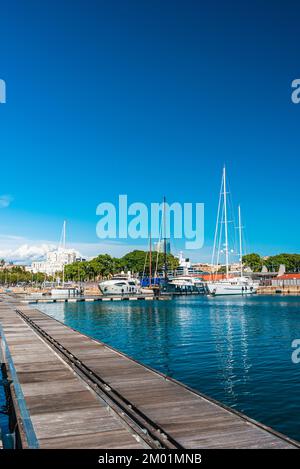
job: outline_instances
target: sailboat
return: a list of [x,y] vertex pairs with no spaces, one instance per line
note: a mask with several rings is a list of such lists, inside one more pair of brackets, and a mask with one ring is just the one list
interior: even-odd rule
[[[154,282],[152,286],[152,238],[151,233],[150,231],[149,242],[149,284],[141,287],[141,293],[146,294],[154,294],[154,290],[157,288],[155,284],[155,279],[154,277]],[[142,279],[142,284],[145,274],[146,266],[148,254],[148,251],[146,254],[144,267]]]
[[[74,286],[70,286],[65,284],[65,260],[63,260],[62,263],[62,284],[57,286],[57,287],[51,289],[51,292],[50,292],[53,297],[61,297],[59,296],[66,297],[72,297],[80,294],[80,289]],[[66,252],[66,221],[64,221],[63,224],[62,232],[58,250],[57,252],[63,257]]]
[[[211,296],[228,295],[247,295],[256,293],[257,289],[257,284],[243,275],[243,268],[242,259],[243,255],[242,250],[242,236],[241,213],[241,207],[238,208],[239,222],[239,248],[240,276],[231,276],[229,273],[229,252],[228,229],[228,208],[226,180],[226,169],[224,165],[223,170],[219,202],[213,251],[212,258],[212,267],[214,264],[216,258],[217,260],[216,264],[219,265],[220,250],[223,227],[224,225],[224,236],[225,238],[223,246],[224,246],[226,272],[225,277],[219,280],[215,280],[213,272],[210,280],[206,284],[208,292]],[[219,223],[220,213],[221,215],[221,228],[219,233]],[[216,256],[217,243],[218,246],[217,259]]]

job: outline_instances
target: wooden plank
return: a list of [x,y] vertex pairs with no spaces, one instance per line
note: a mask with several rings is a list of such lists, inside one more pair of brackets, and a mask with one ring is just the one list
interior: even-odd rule
[[141,448],[141,444],[136,441],[129,435],[125,435],[124,432],[119,432],[115,429],[114,432],[108,431],[99,433],[75,435],[76,436],[62,436],[58,438],[54,437],[40,440],[42,447],[48,449],[108,449],[106,448],[115,449],[137,449]]

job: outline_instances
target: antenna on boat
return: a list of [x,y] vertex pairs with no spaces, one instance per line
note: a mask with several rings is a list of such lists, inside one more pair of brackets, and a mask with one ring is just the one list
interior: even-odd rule
[[242,234],[241,209],[240,204],[238,207],[238,215],[239,227],[238,225],[239,233],[239,246],[240,254],[239,252],[240,258],[240,273],[242,278],[243,272],[243,266],[242,241]]

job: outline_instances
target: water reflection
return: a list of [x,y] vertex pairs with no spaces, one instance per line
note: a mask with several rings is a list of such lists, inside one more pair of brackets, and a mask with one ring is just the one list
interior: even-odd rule
[[300,440],[300,430],[297,416],[300,412],[300,367],[293,364],[291,360],[291,341],[300,337],[300,298],[261,297],[257,296],[250,298],[222,298],[190,297],[180,298],[173,301],[156,302],[146,301],[123,302],[52,304],[41,304],[40,308],[70,326],[111,345],[140,361],[187,384],[276,428]]
[[249,377],[249,370],[251,366],[248,355],[247,324],[247,318],[245,309],[247,302],[243,299],[239,299],[238,308],[236,302],[223,298],[225,299],[211,299],[209,310],[210,316],[210,324],[215,340],[216,357],[218,362],[218,369],[220,377],[224,384],[224,390],[227,396],[227,401],[233,405],[238,402],[241,384],[246,387]]

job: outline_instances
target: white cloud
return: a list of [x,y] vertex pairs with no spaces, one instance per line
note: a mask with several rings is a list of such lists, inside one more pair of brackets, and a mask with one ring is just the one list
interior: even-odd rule
[[[57,249],[58,245],[52,241],[48,240],[31,240],[24,237],[12,235],[0,235],[0,259],[4,258],[7,261],[11,261],[24,264],[30,264],[31,262],[43,259],[48,251]],[[97,255],[106,253],[116,257],[120,257],[132,250],[137,249],[145,249],[147,246],[137,246],[119,242],[107,241],[108,242],[94,243],[67,243],[67,248],[75,250],[79,255],[88,258],[96,257]]]
[[[31,262],[44,259],[47,252],[58,248],[58,244],[50,240],[33,240],[21,236],[11,235],[0,235],[0,259],[4,258],[7,261],[11,261],[24,264],[31,264]],[[140,249],[144,250],[148,249],[148,243],[135,245],[117,240],[107,240],[105,241],[90,243],[85,243],[67,242],[67,248],[73,249],[80,255],[88,259],[96,256],[100,254],[108,254],[115,257],[121,257],[127,253],[135,249]],[[184,256],[189,258],[194,262],[211,262],[211,246],[206,246],[199,250],[183,250]],[[173,241],[172,246],[172,252],[175,254],[181,250],[181,246]]]
[[10,205],[13,200],[13,197],[11,195],[5,194],[4,195],[0,195],[0,208],[6,208]]
[[48,244],[30,245],[26,243],[13,248],[0,249],[0,258],[3,258],[8,261],[21,262],[30,262],[42,259],[48,251],[54,250],[57,246],[53,244]]

